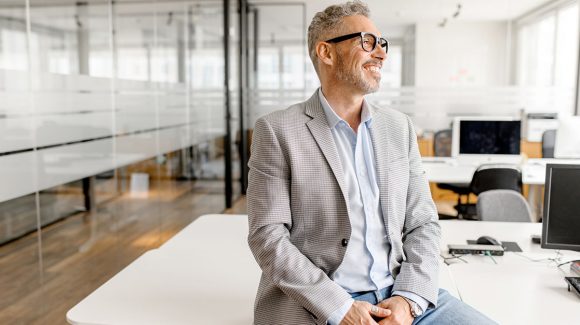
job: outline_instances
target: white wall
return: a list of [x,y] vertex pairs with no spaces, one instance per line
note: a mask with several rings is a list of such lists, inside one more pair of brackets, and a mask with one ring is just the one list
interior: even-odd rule
[[507,73],[508,55],[507,48],[508,22],[467,22],[449,21],[445,27],[439,27],[436,22],[416,23],[416,57],[415,86],[420,87],[473,86],[503,86],[508,85],[508,71]]

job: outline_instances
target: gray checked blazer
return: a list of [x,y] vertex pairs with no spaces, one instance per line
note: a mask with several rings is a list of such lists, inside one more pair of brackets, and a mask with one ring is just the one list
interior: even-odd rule
[[[325,324],[331,313],[346,302],[351,296],[332,279],[344,256],[351,231],[348,200],[340,159],[317,92],[309,100],[262,117],[256,122],[249,164],[249,183],[247,194],[249,221],[249,246],[263,272],[255,301],[255,324]],[[431,307],[436,306],[438,293],[438,262],[440,231],[436,209],[432,200],[418,150],[415,132],[410,119],[402,113],[369,105],[373,119],[370,129],[375,155],[381,207],[391,249],[389,259],[389,268],[395,279],[394,289],[412,292],[426,299]]]

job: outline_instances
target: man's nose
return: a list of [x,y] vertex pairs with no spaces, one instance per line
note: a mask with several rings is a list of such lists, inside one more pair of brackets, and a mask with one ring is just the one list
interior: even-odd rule
[[372,54],[373,58],[379,59],[379,60],[383,61],[386,59],[387,53],[384,47],[381,46],[377,44],[376,48],[375,48],[371,54]]

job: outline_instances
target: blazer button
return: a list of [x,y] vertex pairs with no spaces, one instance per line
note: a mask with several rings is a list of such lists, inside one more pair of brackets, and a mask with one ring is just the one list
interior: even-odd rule
[[341,243],[343,247],[346,247],[348,244],[349,240],[347,239],[342,239],[342,242]]

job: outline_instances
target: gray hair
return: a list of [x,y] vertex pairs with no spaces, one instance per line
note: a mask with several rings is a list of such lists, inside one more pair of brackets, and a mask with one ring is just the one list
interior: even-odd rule
[[316,43],[327,38],[330,31],[338,29],[342,29],[342,19],[349,16],[360,15],[364,16],[368,18],[370,15],[369,7],[364,3],[358,0],[354,1],[350,1],[342,4],[329,6],[323,11],[316,13],[311,22],[308,29],[308,45],[309,55],[313,63],[315,69],[318,73],[316,49]]

